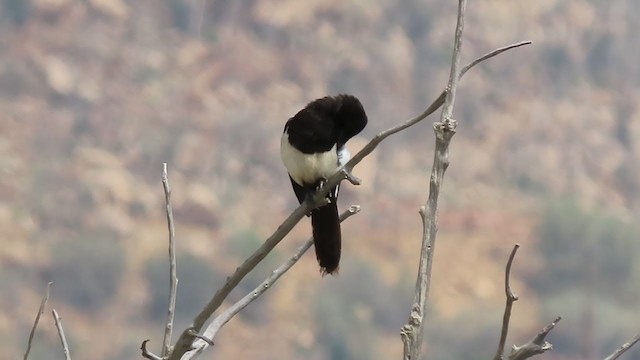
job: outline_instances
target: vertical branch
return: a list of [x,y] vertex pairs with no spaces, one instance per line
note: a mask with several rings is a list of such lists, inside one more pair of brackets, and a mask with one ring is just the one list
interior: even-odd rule
[[27,347],[24,356],[23,360],[27,360],[31,349],[33,340],[37,326],[39,322],[40,318],[44,311],[44,309],[49,298],[52,282],[49,282],[47,285],[45,294],[42,300],[32,328],[29,335]]
[[401,329],[401,335],[404,345],[404,360],[420,360],[424,329],[423,322],[431,281],[432,268],[437,228],[437,210],[439,193],[444,174],[449,164],[448,153],[449,144],[455,132],[457,123],[452,118],[454,101],[460,74],[460,54],[464,24],[464,16],[466,5],[466,0],[459,0],[458,12],[451,69],[443,110],[440,121],[434,124],[434,130],[436,137],[436,143],[428,197],[426,205],[419,210],[423,223],[423,234],[420,261],[416,285],[416,291],[408,323]]
[[464,18],[466,7],[466,0],[459,0],[458,14],[454,42],[454,46],[452,58],[452,62],[445,101],[441,118],[441,122],[450,121],[453,113],[453,107],[461,72],[460,67],[460,55],[462,44],[462,40],[464,25]]
[[54,319],[55,325],[56,326],[61,343],[64,355],[66,360],[71,360],[70,352],[69,349],[67,341],[63,329],[61,320],[56,310],[52,308],[52,315]]
[[519,299],[512,290],[510,284],[510,275],[512,266],[516,253],[520,246],[519,244],[516,244],[513,249],[510,255],[506,266],[505,275],[505,289],[506,303],[503,318],[501,334],[497,350],[493,360],[503,360],[504,349],[508,332],[513,303]]
[[169,247],[170,269],[170,278],[169,276],[170,286],[169,303],[161,356],[163,357],[167,356],[170,352],[172,332],[175,312],[175,307],[178,281],[176,269],[175,240],[175,230],[171,202],[171,189],[168,178],[167,164],[163,162],[163,169],[162,180],[166,202],[166,211],[169,235]]

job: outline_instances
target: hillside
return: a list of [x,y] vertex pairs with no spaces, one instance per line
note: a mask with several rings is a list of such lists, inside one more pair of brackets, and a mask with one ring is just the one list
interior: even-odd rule
[[[140,342],[149,337],[156,349],[161,340],[167,286],[166,228],[161,180],[162,162],[168,162],[173,191],[179,255],[178,329],[184,327],[230,272],[270,234],[296,205],[279,156],[279,140],[284,122],[309,101],[326,94],[348,92],[360,97],[371,120],[366,130],[349,144],[353,153],[377,133],[418,113],[440,93],[447,78],[455,13],[454,1],[255,1],[2,0],[0,7],[0,294],[0,330],[4,359],[21,355],[46,282],[54,281],[51,303],[61,313],[75,359],[136,359]],[[609,352],[637,331],[640,297],[636,219],[640,211],[640,108],[640,51],[635,45],[640,27],[640,3],[633,0],[601,3],[585,0],[547,0],[531,2],[471,2],[464,48],[464,62],[505,44],[531,38],[535,45],[505,54],[470,72],[461,83],[455,115],[460,125],[451,146],[451,163],[443,188],[427,349],[430,359],[469,359],[473,346],[483,346],[488,358],[495,349],[503,305],[503,267],[513,243],[523,244],[514,271],[514,285],[522,299],[517,303],[512,340],[519,343],[560,312],[566,315],[548,359],[590,359]],[[421,225],[417,211],[426,198],[433,145],[432,118],[385,142],[354,172],[365,181],[361,187],[345,186],[339,205],[360,204],[364,210],[343,226],[345,246],[340,276],[321,278],[313,255],[306,256],[275,287],[223,330],[209,357],[273,359],[382,359],[398,357],[402,347],[397,333],[407,318],[417,264]],[[271,257],[234,292],[234,300],[253,287],[311,233],[304,219]],[[32,359],[49,359],[58,345],[55,330],[48,317],[38,333]]]

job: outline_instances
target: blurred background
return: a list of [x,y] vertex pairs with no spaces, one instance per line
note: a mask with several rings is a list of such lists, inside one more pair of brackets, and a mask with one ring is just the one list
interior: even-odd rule
[[[328,94],[353,93],[361,99],[371,119],[367,129],[349,144],[353,153],[375,134],[421,112],[443,90],[448,76],[457,1],[313,0],[0,0],[0,346],[2,359],[18,358],[24,351],[31,326],[47,282],[54,281],[50,304],[61,314],[74,359],[137,359],[141,340],[149,338],[156,353],[161,343],[168,296],[167,234],[161,180],[162,162],[168,162],[177,232],[179,286],[176,330],[179,334],[233,270],[297,205],[278,152],[283,123],[311,100]],[[640,331],[640,248],[637,219],[640,212],[640,46],[640,1],[553,0],[517,1],[489,0],[469,3],[463,52],[463,64],[499,46],[531,38],[535,45],[505,53],[471,71],[461,82],[454,113],[459,122],[440,204],[440,225],[426,333],[425,358],[439,360],[492,358],[497,344],[504,302],[504,266],[514,243],[522,244],[513,269],[513,287],[521,299],[515,305],[509,344],[525,342],[559,313],[565,317],[549,338],[555,349],[545,359],[599,359]],[[228,324],[204,358],[237,359],[400,359],[399,328],[406,322],[413,293],[421,235],[418,208],[425,203],[434,144],[431,119],[387,140],[354,171],[365,182],[358,188],[345,184],[339,207],[361,204],[363,211],[343,224],[344,248],[340,276],[322,278],[310,252],[272,289]],[[305,218],[271,255],[233,291],[227,306],[248,292],[311,234]],[[62,358],[55,328],[47,310],[37,331],[31,359]],[[640,359],[640,347],[625,358]]]

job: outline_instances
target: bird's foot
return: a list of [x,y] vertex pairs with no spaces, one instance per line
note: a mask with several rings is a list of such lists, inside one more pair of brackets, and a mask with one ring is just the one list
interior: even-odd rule
[[317,181],[317,186],[316,184],[315,191],[316,193],[322,190],[324,187],[327,181],[327,179],[325,178],[321,178],[321,179]]
[[326,205],[332,202],[328,196],[320,196],[320,193],[324,187],[326,183],[326,179],[320,179],[313,192],[308,192],[306,196],[305,200],[310,206],[310,210],[307,214],[307,216],[310,216],[312,210]]

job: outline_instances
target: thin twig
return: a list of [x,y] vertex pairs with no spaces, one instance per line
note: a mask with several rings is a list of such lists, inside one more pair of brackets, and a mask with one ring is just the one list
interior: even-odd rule
[[502,328],[498,347],[493,360],[502,360],[509,326],[513,303],[518,300],[517,296],[512,290],[510,284],[510,275],[512,266],[516,253],[520,246],[519,244],[516,244],[512,250],[507,263],[505,273],[505,289],[506,303],[503,318]]
[[613,360],[617,359],[628,350],[633,346],[640,341],[640,333],[628,342],[624,344],[614,352],[610,355],[603,360]]
[[[323,202],[327,193],[340,182],[345,179],[344,173],[340,171],[328,179],[324,187],[315,194],[313,203],[304,202],[290,214],[270,237],[248,258],[240,265],[232,275],[228,277],[225,283],[214,295],[210,301],[195,318],[191,326],[182,332],[168,358],[170,360],[179,360],[188,351],[192,348],[193,336],[189,334],[192,330],[198,334],[206,322],[220,306],[229,294],[239,283],[291,230],[310,210]],[[446,97],[446,91],[443,91],[435,101],[423,112],[417,116],[378,134],[345,165],[344,169],[349,172],[376,148],[386,138],[410,127],[425,119],[443,105]],[[481,62],[511,48],[520,46],[525,44],[516,44],[495,51],[486,55],[467,66],[467,70]]]
[[527,40],[502,47],[494,50],[478,58],[471,63],[464,67],[460,72],[460,78],[470,69],[481,62],[497,55],[508,50],[523,46],[532,44],[533,41]]
[[173,328],[176,302],[178,280],[176,267],[175,240],[175,229],[171,201],[171,196],[172,192],[168,178],[167,164],[163,163],[162,181],[166,202],[166,213],[169,235],[169,259],[170,263],[169,280],[170,285],[169,304],[161,354],[162,357],[166,357],[170,352],[172,333]]
[[[259,285],[251,292],[246,295],[241,299],[214,319],[204,332],[204,336],[201,337],[201,341],[194,343],[195,350],[188,352],[182,360],[193,359],[210,345],[218,332],[223,326],[243,309],[252,302],[273,286],[276,281],[294,265],[313,244],[313,238],[311,237],[297,249],[296,253],[284,263],[272,272],[269,277]],[[356,205],[352,205],[349,209],[343,212],[340,216],[340,222],[342,222],[360,211],[360,207]]]
[[417,276],[414,300],[410,313],[408,322],[402,327],[401,334],[405,360],[416,360],[421,358],[421,354],[424,331],[423,321],[426,310],[426,303],[429,293],[431,281],[433,258],[436,239],[438,199],[444,174],[449,164],[449,144],[456,130],[457,122],[452,119],[453,109],[457,87],[460,77],[460,57],[466,4],[466,0],[459,0],[451,68],[442,114],[439,122],[434,124],[436,139],[433,165],[431,174],[428,198],[425,206],[421,208],[420,213],[423,223],[423,233],[419,267]]
[[39,322],[40,318],[44,311],[44,309],[49,298],[52,282],[49,282],[47,285],[45,294],[42,300],[37,314],[35,318],[34,323],[29,335],[28,341],[27,348],[24,355],[24,360],[27,360],[31,349],[33,340],[37,326]]
[[523,360],[536,355],[541,354],[553,348],[552,344],[546,341],[546,337],[550,332],[562,318],[560,315],[554,321],[545,327],[532,339],[526,344],[519,347],[513,344],[508,360]]
[[148,351],[147,347],[147,343],[151,340],[147,339],[143,341],[140,348],[142,353],[142,356],[147,359],[156,360],[164,360],[163,358],[156,355]]
[[61,319],[55,309],[52,309],[52,315],[54,319],[54,321],[61,343],[64,355],[66,360],[71,360],[71,358],[69,348],[64,332]]

